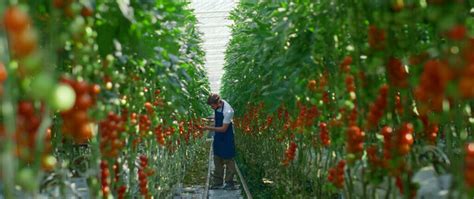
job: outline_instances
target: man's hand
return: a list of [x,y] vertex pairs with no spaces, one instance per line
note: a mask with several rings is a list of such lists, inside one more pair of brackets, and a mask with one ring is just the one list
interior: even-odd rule
[[212,131],[213,131],[217,133],[224,133],[226,132],[228,127],[229,127],[229,124],[225,124],[225,123],[220,127],[215,127],[207,126],[206,129]]
[[213,122],[214,121],[214,117],[209,117],[205,118],[201,118],[207,122]]

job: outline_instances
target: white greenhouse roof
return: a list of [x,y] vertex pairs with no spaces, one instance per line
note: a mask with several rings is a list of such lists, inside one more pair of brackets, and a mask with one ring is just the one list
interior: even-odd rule
[[220,89],[222,74],[223,76],[224,54],[226,47],[231,35],[230,25],[232,24],[232,21],[228,19],[229,13],[234,7],[239,0],[190,0],[191,6],[195,11],[196,16],[198,20],[198,28],[203,34],[203,38],[204,42],[202,46],[206,53],[206,68],[208,75],[212,92],[218,93]]

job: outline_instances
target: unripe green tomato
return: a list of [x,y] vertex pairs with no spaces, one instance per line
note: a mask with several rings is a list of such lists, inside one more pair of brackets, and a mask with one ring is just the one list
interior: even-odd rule
[[35,186],[38,182],[36,182],[34,173],[32,169],[28,168],[23,168],[25,169],[21,169],[17,174],[16,179],[18,184],[25,189],[25,190],[30,191],[34,190]]
[[37,52],[33,54],[29,56],[28,56],[20,61],[20,65],[26,73],[30,75],[34,75],[41,71],[42,67],[42,61],[41,61],[43,58],[41,53]]
[[356,158],[355,154],[352,153],[348,153],[346,156],[346,161],[347,159],[348,163],[352,164],[356,159]]
[[122,105],[127,105],[127,100],[125,99],[121,99],[120,101]]
[[70,30],[74,38],[74,39],[79,40],[82,34],[84,33],[85,29],[85,21],[83,17],[76,17],[73,22],[72,22],[70,26]]
[[43,100],[50,96],[53,91],[54,85],[55,83],[53,78],[50,74],[44,73],[40,73],[32,79],[30,87],[30,95],[35,99]]
[[352,110],[355,106],[353,102],[349,100],[345,100],[344,103],[345,107],[346,107],[350,110]]
[[49,100],[50,100],[50,105],[51,105],[53,109],[60,111],[66,111],[72,108],[74,105],[76,99],[76,95],[73,89],[70,85],[64,84],[59,84],[54,90]]
[[111,90],[113,88],[113,84],[111,82],[107,82],[106,84],[106,88],[107,90]]
[[43,168],[52,170],[56,165],[57,164],[57,160],[54,156],[50,155],[47,156],[43,158],[42,159],[42,164]]

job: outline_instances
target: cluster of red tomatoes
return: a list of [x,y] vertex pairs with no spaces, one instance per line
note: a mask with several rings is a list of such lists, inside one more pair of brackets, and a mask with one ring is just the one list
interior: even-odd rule
[[154,110],[153,105],[149,102],[145,102],[144,106],[146,110],[149,115],[153,115],[154,114]]
[[[53,3],[54,7],[58,9],[62,9],[65,15],[70,18],[75,16],[75,10],[74,10],[72,5],[74,2],[74,0],[54,0]],[[80,11],[80,14],[84,17],[89,17],[93,15],[93,11],[91,7],[83,5]]]
[[355,84],[354,76],[350,74],[349,74],[347,75],[346,76],[345,80],[346,88],[348,93],[351,93],[355,92],[356,87]]
[[272,126],[273,122],[273,117],[269,115],[268,115],[265,124],[264,122],[263,130],[267,130],[268,129]]
[[378,153],[378,149],[376,145],[372,145],[368,147],[367,146],[366,152],[367,150],[367,155],[369,164],[374,168],[378,168],[382,167],[383,163],[382,159],[380,158],[379,157]]
[[437,60],[431,60],[426,62],[424,66],[424,70],[420,78],[420,83],[415,91],[415,96],[420,102],[424,102],[430,109],[437,111],[441,111],[444,98],[444,92],[448,82],[451,78],[451,72],[446,62],[444,62]]
[[323,122],[322,121],[319,125],[320,131],[320,136],[321,142],[323,146],[328,147],[330,145],[331,141],[330,142],[329,132],[327,128],[327,124]]
[[117,198],[122,199],[125,197],[126,189],[127,191],[127,186],[125,185],[117,186],[119,182],[120,178],[120,166],[118,162],[115,162],[113,166],[114,175],[114,180],[116,188],[117,194]]
[[346,73],[345,80],[345,82],[347,93],[354,93],[356,89],[355,83],[355,79],[353,75],[349,73],[350,71],[350,65],[351,65],[353,60],[351,56],[346,56],[341,63],[340,66],[342,72]]
[[328,181],[329,181],[334,184],[337,188],[343,188],[344,186],[344,171],[346,163],[345,160],[340,160],[337,165],[337,166],[334,167],[329,169]]
[[149,194],[147,179],[147,177],[152,175],[155,173],[149,168],[148,167],[148,158],[144,155],[142,155],[139,157],[140,161],[140,166],[138,169],[139,189],[141,194],[146,198],[151,198],[151,196]]
[[73,107],[69,110],[60,113],[64,121],[63,122],[62,131],[66,137],[72,138],[76,143],[84,143],[88,141],[92,136],[92,129],[90,124],[91,120],[88,114],[88,110],[95,105],[96,100],[96,96],[100,93],[100,87],[97,85],[91,85],[84,81],[77,81],[70,79],[62,78],[62,82],[69,85],[73,88],[76,95],[76,99]]
[[109,158],[116,158],[119,154],[120,150],[122,149],[125,144],[125,141],[121,139],[121,135],[125,130],[125,118],[121,117],[117,114],[110,112],[105,120],[99,123],[100,139],[100,149],[103,156]]
[[148,115],[144,114],[139,116],[139,130],[142,136],[145,135],[146,132],[150,130],[151,122],[150,117],[149,119]]
[[357,126],[350,126],[347,130],[347,136],[346,149],[348,153],[354,155],[354,158],[350,158],[349,160],[350,162],[348,163],[351,163],[362,156],[364,148],[364,141],[365,133]]
[[469,188],[473,188],[474,186],[474,143],[468,143],[465,150],[464,167],[464,179],[466,184]]
[[404,66],[403,65],[401,60],[397,58],[393,57],[389,57],[387,62],[386,64],[386,68],[389,82],[393,87],[400,88],[404,88],[408,86],[408,73]]
[[316,117],[319,116],[319,112],[316,106],[314,105],[310,106],[304,105],[300,102],[298,102],[298,107],[300,111],[297,118],[291,123],[291,128],[292,130],[296,130],[299,132],[303,132],[303,129],[307,128],[311,126],[315,120]]
[[40,53],[38,49],[38,35],[36,31],[33,26],[32,21],[29,15],[17,6],[11,6],[5,10],[3,18],[2,24],[8,34],[8,38],[10,50],[10,52],[13,58],[18,61],[18,66],[17,73],[20,78],[24,78],[28,76],[35,76],[40,72],[41,68],[41,57]]
[[124,199],[125,197],[125,195],[127,188],[125,185],[123,185],[119,187],[117,191],[117,198],[120,199]]
[[388,85],[382,85],[380,89],[379,90],[379,95],[374,103],[370,105],[370,108],[367,120],[370,127],[374,127],[378,125],[379,121],[382,117],[385,109],[387,105],[387,101],[388,89],[389,89]]
[[257,120],[258,116],[257,112],[263,109],[258,106],[252,106],[248,108],[250,109],[254,109],[256,111],[247,113],[241,118],[237,118],[234,120],[235,122],[236,127],[242,129],[243,132],[251,134],[250,133],[254,132],[255,129],[250,125],[255,123],[252,123]]
[[[456,43],[455,47],[460,51],[457,53],[452,53],[447,50],[443,52],[440,59],[432,59],[428,60],[424,63],[423,72],[420,77],[420,81],[414,91],[415,97],[421,104],[420,111],[422,115],[432,111],[438,112],[442,110],[444,101],[447,100],[450,104],[455,103],[453,99],[460,98],[470,99],[470,98],[474,97],[474,90],[472,85],[474,85],[474,38],[467,37],[466,27],[462,25],[455,25],[446,33],[447,37],[453,42],[462,42],[460,43]],[[457,85],[458,93],[447,93],[446,90],[449,84]]]
[[423,134],[422,134],[427,142],[430,144],[435,144],[439,129],[438,124],[437,124],[434,122],[430,122],[427,115],[420,115],[420,120],[422,121],[424,128]]
[[386,32],[382,29],[374,25],[370,25],[368,29],[368,42],[370,47],[377,50],[382,50],[385,48]]
[[[28,163],[33,161],[35,157],[35,153],[37,145],[38,134],[40,129],[42,114],[44,114],[43,109],[37,110],[32,102],[28,101],[20,101],[17,108],[16,129],[15,133],[13,134],[13,138],[16,144],[16,149],[15,154],[22,160]],[[51,151],[51,133],[50,129],[45,129],[44,146],[43,145],[41,156],[43,169],[47,170],[51,170],[54,165],[50,165],[46,159],[49,158],[49,154]],[[6,137],[5,130],[2,125],[0,128],[0,138]]]
[[[411,146],[414,142],[413,133],[414,132],[413,127],[411,123],[405,123],[394,133],[392,128],[387,126],[382,128],[381,133],[384,138],[383,153],[383,160],[373,161],[378,158],[372,157],[373,163],[378,166],[380,165],[384,168],[389,169],[390,173],[395,176],[399,175],[404,169],[404,160],[399,157],[404,157],[410,152]],[[371,151],[369,157],[374,155],[375,152]],[[389,162],[392,161],[392,164]]]
[[30,55],[37,50],[38,42],[38,37],[35,31],[32,26],[32,21],[28,14],[17,7],[13,6],[8,8],[5,12],[3,19],[3,24],[8,33],[9,37],[10,46],[11,46],[12,53],[16,58],[21,59],[26,57]]
[[7,78],[7,71],[3,63],[0,63],[0,96],[4,95],[3,94],[3,82],[5,82]]
[[[111,194],[111,185],[109,180],[110,174],[109,165],[107,161],[103,159],[100,163],[100,171],[101,189],[103,196],[103,198],[109,198],[109,194]],[[120,167],[118,163],[119,162],[115,162],[112,168],[113,168],[114,174],[114,181],[117,193],[117,197],[120,198],[124,198],[125,193],[127,189],[128,188],[124,185],[120,186],[117,187],[119,181],[120,175]]]
[[157,143],[161,144],[159,145],[164,145],[166,144],[165,139],[166,137],[171,135],[171,133],[175,130],[171,128],[173,127],[166,128],[162,125],[157,125],[159,126],[155,127],[154,132],[156,137]]
[[103,194],[103,198],[108,198],[109,193],[110,195],[109,179],[110,173],[109,169],[108,164],[106,161],[102,160],[100,163],[100,171],[101,189]]
[[161,125],[160,125],[156,127],[155,127],[154,131],[156,138],[157,143],[161,144],[159,145],[164,145],[165,143],[165,136],[163,132],[163,130]]
[[285,153],[285,159],[283,161],[283,165],[288,166],[290,162],[294,160],[297,147],[297,144],[295,142],[291,142]]
[[405,123],[399,128],[393,141],[393,146],[397,146],[398,148],[398,154],[404,156],[402,155],[406,155],[410,152],[411,144],[412,146],[414,142],[413,133],[414,132],[413,125],[410,123]]

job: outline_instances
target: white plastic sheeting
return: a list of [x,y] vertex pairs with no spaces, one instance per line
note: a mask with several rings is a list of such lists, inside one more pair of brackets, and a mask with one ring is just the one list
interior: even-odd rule
[[229,13],[234,7],[239,0],[190,0],[191,6],[195,11],[196,16],[198,20],[198,29],[204,34],[203,37],[204,42],[203,47],[206,53],[206,61],[205,65],[207,70],[211,88],[211,92],[218,93],[220,88],[222,75],[223,75],[224,55],[226,47],[231,35],[230,25],[232,24],[232,21],[228,19]]

